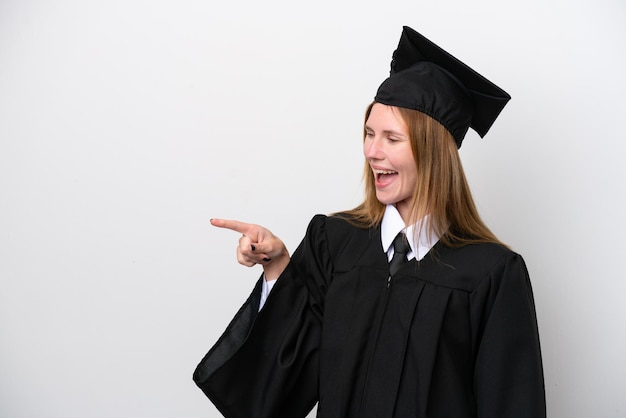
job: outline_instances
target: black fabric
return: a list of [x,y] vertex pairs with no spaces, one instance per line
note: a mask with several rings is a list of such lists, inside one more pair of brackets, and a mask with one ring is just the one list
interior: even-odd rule
[[394,239],[392,244],[394,248],[394,254],[389,264],[390,275],[394,276],[397,271],[407,262],[408,262],[407,257],[410,247],[404,232],[400,232]]
[[380,86],[374,100],[379,103],[421,111],[435,119],[450,131],[459,147],[470,126],[482,137],[486,134],[506,104],[511,98],[509,94],[456,58],[410,27],[404,26],[397,49],[393,53],[390,75]]
[[545,401],[539,340],[532,292],[524,261],[519,255],[501,246],[490,244],[469,245],[453,249],[438,243],[421,262],[412,260],[404,265],[388,283],[389,265],[380,240],[380,231],[355,228],[341,218],[318,215],[311,221],[305,237],[267,299],[266,304],[251,323],[249,313],[258,307],[257,287],[217,343],[199,364],[194,374],[195,381],[226,418],[292,418],[305,417],[317,400],[319,418],[471,418],[545,418]]

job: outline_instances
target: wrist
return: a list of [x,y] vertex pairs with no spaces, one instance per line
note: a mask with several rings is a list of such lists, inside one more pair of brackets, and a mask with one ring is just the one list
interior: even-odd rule
[[290,259],[289,254],[285,254],[274,258],[269,262],[263,265],[263,268],[266,281],[270,281],[278,279],[289,263]]

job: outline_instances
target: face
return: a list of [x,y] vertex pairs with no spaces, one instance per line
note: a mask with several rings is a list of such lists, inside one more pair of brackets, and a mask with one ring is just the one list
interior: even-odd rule
[[410,206],[417,178],[417,170],[411,147],[407,126],[398,113],[391,106],[375,103],[365,124],[364,154],[374,174],[377,199],[384,204],[394,204],[405,222],[409,222]]

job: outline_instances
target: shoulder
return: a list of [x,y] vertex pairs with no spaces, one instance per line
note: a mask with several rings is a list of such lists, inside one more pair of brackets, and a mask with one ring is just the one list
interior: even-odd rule
[[311,219],[307,232],[316,232],[323,231],[327,234],[331,234],[335,238],[357,234],[367,234],[372,229],[359,227],[347,216],[342,214],[329,215],[317,214]]
[[307,236],[309,241],[324,241],[330,253],[335,254],[339,254],[346,246],[358,246],[366,244],[373,238],[379,237],[379,230],[357,226],[350,218],[343,214],[338,214],[329,216],[320,214],[316,214],[311,220],[307,229]]
[[522,259],[520,255],[504,246],[496,243],[482,243],[478,244],[470,244],[448,250],[457,262],[462,264],[467,263],[476,266],[481,266],[486,271],[493,269],[498,265],[517,258]]
[[512,275],[527,277],[527,270],[522,256],[502,245],[491,243],[482,243],[480,244],[470,244],[455,248],[439,246],[436,256],[440,267],[439,271],[445,275],[451,283],[454,283],[460,287],[470,291],[488,282],[497,281],[505,277]]

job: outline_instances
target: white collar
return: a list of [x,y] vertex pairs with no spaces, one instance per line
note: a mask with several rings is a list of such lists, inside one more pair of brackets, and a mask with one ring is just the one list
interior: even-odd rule
[[[410,261],[414,257],[419,261],[425,256],[438,241],[441,234],[429,231],[429,217],[428,215],[416,223],[407,227],[395,206],[391,205],[387,205],[381,224],[381,242],[383,251],[388,254],[389,260],[393,255],[392,243],[397,234],[402,231],[406,232],[407,237],[411,249],[407,256]],[[416,235],[416,231],[419,231],[419,236]]]

